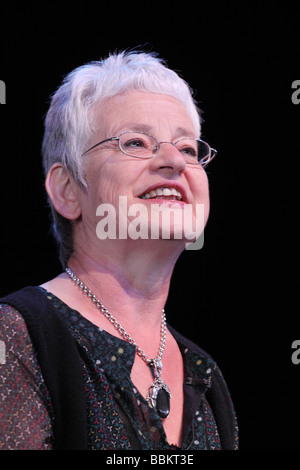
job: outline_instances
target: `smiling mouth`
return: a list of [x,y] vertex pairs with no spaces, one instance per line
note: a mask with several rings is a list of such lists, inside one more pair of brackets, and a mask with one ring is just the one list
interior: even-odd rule
[[183,195],[180,191],[173,187],[164,186],[158,188],[152,189],[148,192],[143,193],[140,197],[142,199],[162,199],[167,200],[180,201],[183,199]]

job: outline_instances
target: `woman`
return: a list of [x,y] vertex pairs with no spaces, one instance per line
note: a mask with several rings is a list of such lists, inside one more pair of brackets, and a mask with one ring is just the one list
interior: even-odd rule
[[189,86],[153,54],[131,52],[110,55],[107,59],[80,67],[68,75],[54,95],[46,118],[43,151],[46,182],[64,273],[39,287],[27,288],[2,300],[1,328],[7,352],[4,391],[4,426],[1,440],[3,448],[67,449],[237,449],[237,435],[234,411],[225,383],[215,362],[197,346],[166,325],[164,310],[174,265],[184,247],[201,233],[192,227],[204,227],[209,211],[208,179],[204,168],[216,152],[200,139],[200,117]]

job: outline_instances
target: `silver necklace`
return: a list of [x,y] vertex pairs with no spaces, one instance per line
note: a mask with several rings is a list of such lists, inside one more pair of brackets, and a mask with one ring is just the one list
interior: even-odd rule
[[87,286],[74,274],[70,268],[66,268],[65,270],[71,280],[75,282],[82,292],[88,296],[99,311],[103,314],[105,318],[109,320],[124,340],[136,347],[136,353],[150,368],[154,381],[152,385],[149,388],[147,395],[147,401],[150,406],[155,409],[160,417],[164,419],[170,414],[170,403],[171,393],[166,383],[161,379],[162,363],[162,359],[165,348],[166,338],[166,317],[164,309],[162,310],[161,333],[160,346],[156,358],[150,358],[136,343],[126,331]]

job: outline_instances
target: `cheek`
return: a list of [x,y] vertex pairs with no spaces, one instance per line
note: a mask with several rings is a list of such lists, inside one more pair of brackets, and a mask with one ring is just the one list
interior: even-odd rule
[[199,175],[194,175],[190,182],[190,186],[193,196],[193,200],[196,208],[196,204],[203,204],[205,225],[209,216],[210,207],[209,188],[209,184],[207,175],[205,170],[201,169]]
[[193,177],[191,177],[189,182],[194,201],[197,203],[209,204],[209,185],[208,178],[206,172],[202,169],[200,169],[200,171],[198,175],[193,173]]
[[130,161],[125,163],[120,159],[112,159],[108,158],[102,165],[98,165],[90,166],[87,176],[88,190],[92,197],[93,202],[97,205],[104,203],[109,203],[113,205],[117,208],[119,203],[119,196],[127,196],[130,201],[132,190],[136,181],[139,177],[141,171],[136,165],[136,161],[132,162]]
[[118,185],[116,175],[114,169],[111,164],[107,161],[101,162],[99,158],[98,160],[94,159],[90,164],[86,166],[85,171],[86,181],[88,186],[87,190],[93,201],[98,204],[105,202],[112,202],[111,197],[115,187]]

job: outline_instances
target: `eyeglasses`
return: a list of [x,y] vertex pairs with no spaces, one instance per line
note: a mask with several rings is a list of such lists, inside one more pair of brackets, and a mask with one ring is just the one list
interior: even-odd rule
[[205,141],[192,138],[182,138],[173,143],[169,141],[162,141],[158,142],[157,139],[152,136],[142,132],[130,131],[122,132],[118,137],[112,137],[104,140],[94,145],[84,152],[82,157],[96,147],[106,142],[113,141],[118,141],[119,149],[125,154],[132,157],[143,159],[153,158],[158,153],[161,144],[168,143],[175,146],[178,151],[183,155],[188,164],[199,164],[204,167],[216,156],[217,151],[209,146]]

